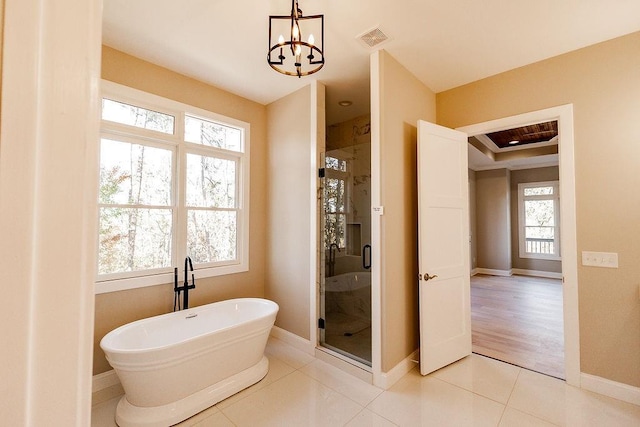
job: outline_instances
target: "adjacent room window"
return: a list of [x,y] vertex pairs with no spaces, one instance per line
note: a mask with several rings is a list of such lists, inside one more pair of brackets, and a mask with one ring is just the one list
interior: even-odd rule
[[99,213],[97,293],[172,282],[174,266],[182,268],[186,256],[192,257],[197,278],[248,271],[249,124],[108,82],[103,82],[102,118],[100,152]]
[[518,184],[519,235],[520,258],[532,258],[560,260],[560,241],[559,182],[554,180],[549,182],[523,183]]
[[340,248],[345,248],[346,242],[346,222],[347,208],[346,204],[347,196],[347,161],[333,157],[327,156],[325,159],[325,187],[324,191],[325,195],[324,200],[325,224],[325,248],[329,249],[330,245],[335,243]]

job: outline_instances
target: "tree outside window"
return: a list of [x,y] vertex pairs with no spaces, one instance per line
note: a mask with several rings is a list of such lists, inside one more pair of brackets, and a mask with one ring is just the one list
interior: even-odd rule
[[520,258],[560,259],[559,208],[559,184],[557,180],[552,182],[524,183],[518,185],[519,228]]
[[[140,95],[140,103],[130,101],[140,92],[129,95],[130,89],[112,85],[125,94],[127,102],[111,95],[103,97],[99,194],[98,283],[108,289],[116,282],[125,280],[127,284],[114,286],[116,290],[172,281],[173,269],[186,255],[191,257],[200,277],[246,271],[248,254],[248,213],[242,204],[248,197],[248,159],[245,155],[245,135],[248,125],[241,123],[231,124],[206,117],[210,113],[157,97],[158,107],[149,106],[146,94]],[[197,114],[186,113],[190,108]]]

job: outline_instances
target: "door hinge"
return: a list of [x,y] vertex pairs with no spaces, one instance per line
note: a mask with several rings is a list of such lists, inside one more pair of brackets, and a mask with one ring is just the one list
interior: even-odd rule
[[318,170],[318,177],[320,178],[324,178],[325,176],[325,168],[321,168],[319,169]]
[[323,318],[319,318],[318,321],[318,328],[321,329],[325,329],[325,320]]

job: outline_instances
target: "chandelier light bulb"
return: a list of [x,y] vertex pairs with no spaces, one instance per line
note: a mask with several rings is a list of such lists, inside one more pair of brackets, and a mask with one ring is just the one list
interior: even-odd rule
[[281,34],[278,39],[278,44],[283,45],[284,43],[284,38],[282,34]]
[[308,39],[308,43],[313,46],[315,42],[315,39],[313,35],[314,34],[310,34]]

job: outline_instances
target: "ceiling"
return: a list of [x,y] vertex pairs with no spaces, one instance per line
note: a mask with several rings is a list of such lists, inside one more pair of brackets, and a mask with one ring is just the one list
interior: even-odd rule
[[518,128],[503,130],[489,133],[485,135],[498,149],[504,149],[510,147],[518,147],[523,145],[540,143],[548,141],[558,136],[558,125],[557,121],[549,121],[520,127]]
[[523,169],[558,165],[558,121],[552,121],[528,125],[469,137],[468,152],[469,168],[476,171],[502,168],[513,169]]
[[[316,78],[327,86],[327,123],[332,124],[369,112],[369,57],[374,50],[382,47],[435,93],[589,45],[640,30],[640,0],[398,0],[298,0],[305,15],[325,14],[325,67],[313,76],[300,78],[281,75],[272,70],[266,62],[268,46],[268,15],[287,15],[291,8],[290,0],[134,0],[104,0],[103,25],[104,44],[263,104],[267,104],[297,90]],[[357,36],[375,28],[380,29],[391,39],[371,49],[357,40]],[[354,103],[348,107],[339,107],[337,102],[348,99]]]

